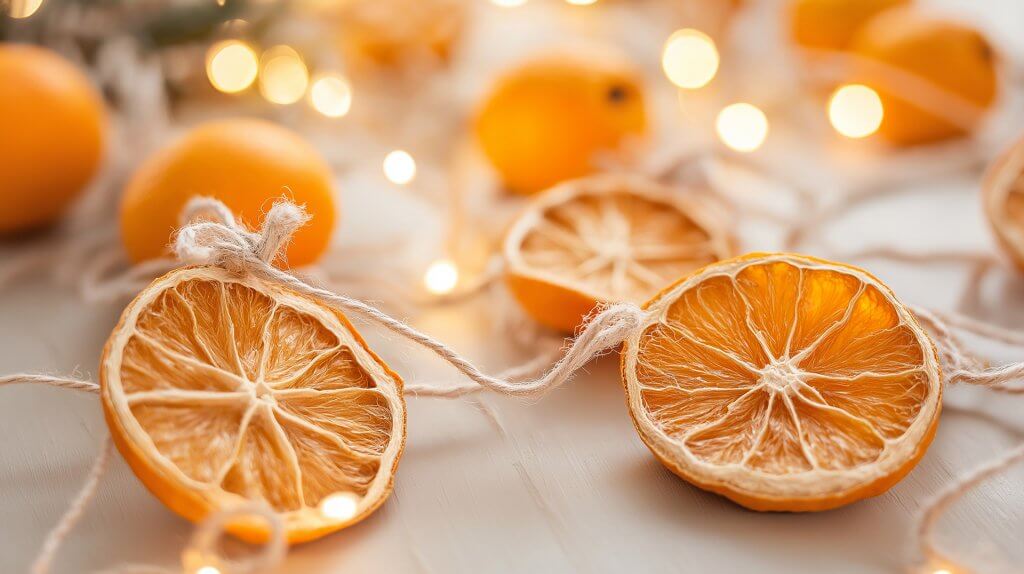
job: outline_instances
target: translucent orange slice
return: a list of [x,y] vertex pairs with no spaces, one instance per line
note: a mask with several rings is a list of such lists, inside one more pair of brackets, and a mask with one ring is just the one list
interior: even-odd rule
[[828,509],[886,491],[915,466],[935,434],[941,403],[940,372],[933,344],[912,315],[880,281],[860,269],[797,255],[754,255],[713,264],[665,290],[646,305],[654,318],[624,345],[622,366],[630,413],[643,440],[666,466],[686,480],[756,510],[810,511]]
[[983,183],[982,194],[986,214],[995,233],[1005,251],[1020,268],[1024,269],[1024,139],[1017,142],[990,166]]
[[602,175],[564,183],[538,196],[513,224],[504,241],[503,251],[507,267],[507,283],[512,293],[528,314],[541,324],[571,333],[599,303],[631,301],[640,304],[680,277],[702,266],[732,255],[732,244],[724,226],[705,205],[677,190],[672,190],[638,177],[618,175]]
[[[401,380],[367,348],[345,317],[299,294],[253,279],[236,277],[219,268],[197,267],[175,271],[155,281],[129,305],[107,343],[101,367],[102,401],[112,436],[125,459],[144,484],[169,507],[190,520],[199,520],[212,512],[248,501],[263,501],[282,515],[290,542],[309,540],[359,521],[377,508],[388,495],[405,439],[405,413]],[[254,542],[266,538],[266,525],[254,519],[230,523],[228,531]]]

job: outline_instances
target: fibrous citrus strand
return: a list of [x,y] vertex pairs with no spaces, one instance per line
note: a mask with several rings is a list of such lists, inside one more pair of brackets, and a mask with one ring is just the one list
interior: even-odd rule
[[352,340],[341,340],[316,319],[244,285],[192,278],[163,291],[140,317],[123,355],[121,380],[132,413],[159,451],[197,488],[218,488],[250,499],[267,501],[275,510],[286,511],[315,506],[324,496],[341,491],[364,495],[380,467],[380,458],[390,439],[392,421],[388,403],[351,351]]
[[670,205],[629,193],[620,192],[578,196],[545,211],[535,227],[524,237],[521,250],[525,263],[532,268],[565,278],[608,300],[642,302],[673,280],[699,267],[716,260],[707,232],[678,209]]
[[876,460],[891,441],[900,437],[913,422],[928,391],[923,352],[911,328],[904,323],[893,304],[878,289],[855,276],[834,270],[805,268],[786,262],[750,264],[734,275],[714,275],[681,294],[668,309],[663,321],[648,327],[640,341],[637,374],[644,406],[657,426],[701,460],[718,465],[739,465],[769,474],[782,474],[821,469],[848,469]]

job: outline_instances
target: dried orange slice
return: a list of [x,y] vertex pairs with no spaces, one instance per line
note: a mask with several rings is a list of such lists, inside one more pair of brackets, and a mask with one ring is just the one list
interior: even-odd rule
[[[371,352],[344,316],[306,297],[257,279],[237,277],[218,267],[193,267],[175,271],[155,281],[129,305],[107,343],[101,365],[102,402],[112,437],[128,464],[147,487],[171,509],[194,522],[217,510],[248,501],[263,501],[282,516],[290,542],[311,540],[359,521],[378,507],[388,496],[405,438],[405,411],[401,379]],[[227,530],[247,541],[265,540],[267,526],[254,518],[230,522]]]
[[912,315],[880,281],[858,268],[791,254],[755,254],[711,265],[670,287],[647,304],[652,319],[625,343],[621,361],[629,409],[642,439],[670,470],[701,488],[716,492],[754,510],[811,511],[829,509],[884,492],[910,471],[925,452],[935,432],[941,405],[940,371],[932,342]]
[[639,305],[676,279],[702,266],[732,256],[732,243],[723,225],[705,204],[643,178],[620,175],[601,175],[565,183],[538,196],[512,225],[504,241],[503,252],[507,267],[506,280],[511,292],[530,316],[543,325],[571,333],[599,303],[632,301]]
[[1001,245],[1019,267],[1024,270],[1024,139],[1020,139],[992,164],[986,175],[982,190],[982,195],[986,214]]

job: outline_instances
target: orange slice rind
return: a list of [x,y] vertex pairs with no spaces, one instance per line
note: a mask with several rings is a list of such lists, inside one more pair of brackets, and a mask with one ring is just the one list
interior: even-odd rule
[[599,303],[633,302],[641,304],[676,279],[702,266],[733,255],[733,245],[728,233],[711,206],[693,197],[638,176],[605,174],[564,183],[537,196],[511,226],[503,241],[503,253],[506,264],[506,282],[512,294],[530,316],[540,323],[560,331],[573,332]]
[[621,362],[628,407],[641,438],[666,467],[693,484],[756,510],[809,511],[829,509],[884,492],[914,467],[933,438],[941,406],[940,368],[932,342],[913,316],[880,281],[860,269],[803,256],[786,254],[754,254],[711,265],[672,285],[648,303],[649,321],[624,343]]
[[1024,269],[1024,140],[1019,140],[994,162],[987,172],[982,188],[982,195],[985,212],[1000,244],[1020,269]]
[[[178,269],[155,281],[127,307],[107,343],[101,365],[101,396],[107,421],[116,445],[137,476],[166,506],[195,522],[214,512],[250,502],[264,502],[282,516],[290,543],[313,539],[359,521],[378,507],[388,496],[405,438],[405,411],[401,380],[371,351],[344,316],[307,297],[251,277],[240,277],[215,266]],[[266,521],[242,518],[229,523],[226,530],[246,540],[259,542],[268,536]]]

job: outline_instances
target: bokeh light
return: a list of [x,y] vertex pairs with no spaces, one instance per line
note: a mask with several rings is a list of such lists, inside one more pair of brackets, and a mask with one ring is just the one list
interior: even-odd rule
[[424,276],[424,285],[428,292],[438,295],[450,293],[454,289],[458,282],[459,274],[457,266],[451,261],[446,259],[442,259],[434,262],[428,267]]
[[496,6],[508,8],[521,6],[526,4],[527,0],[491,0],[492,4],[496,5]]
[[673,33],[665,43],[662,54],[662,68],[669,80],[678,87],[686,89],[698,89],[708,84],[716,75],[719,65],[719,54],[714,41],[707,35],[695,29],[682,29]]
[[590,5],[595,4],[598,0],[566,0],[567,3],[571,5],[582,6]]
[[358,510],[358,499],[353,493],[333,493],[322,500],[319,505],[319,510],[322,516],[332,520],[343,521],[348,520],[354,517]]
[[310,92],[310,100],[315,110],[328,117],[337,118],[347,115],[352,104],[352,91],[351,84],[343,76],[330,74],[321,76],[313,82]]
[[884,113],[882,101],[877,92],[868,86],[856,84],[842,86],[835,91],[829,100],[828,109],[829,120],[834,129],[842,135],[851,138],[864,138],[876,132],[882,124]]
[[30,17],[38,11],[44,0],[9,0],[10,2],[8,12],[11,18],[21,19]]
[[294,49],[281,45],[268,50],[261,56],[259,80],[260,91],[264,98],[273,103],[284,105],[292,104],[302,99],[308,86],[309,80],[308,71],[302,59]]
[[222,574],[220,570],[216,567],[211,565],[207,565],[199,568],[195,570],[195,574]]
[[383,170],[386,178],[393,183],[403,185],[410,182],[415,178],[416,172],[416,164],[414,158],[407,152],[403,150],[396,150],[387,154],[383,163]]
[[769,129],[767,118],[759,108],[747,103],[735,103],[724,108],[718,115],[716,121],[716,130],[723,143],[731,149],[742,152],[751,152],[759,148],[766,139]]
[[207,75],[211,83],[217,90],[227,93],[235,93],[246,89],[256,80],[258,69],[258,61],[256,53],[246,44],[237,40],[227,40],[215,44],[208,49],[206,63]]

